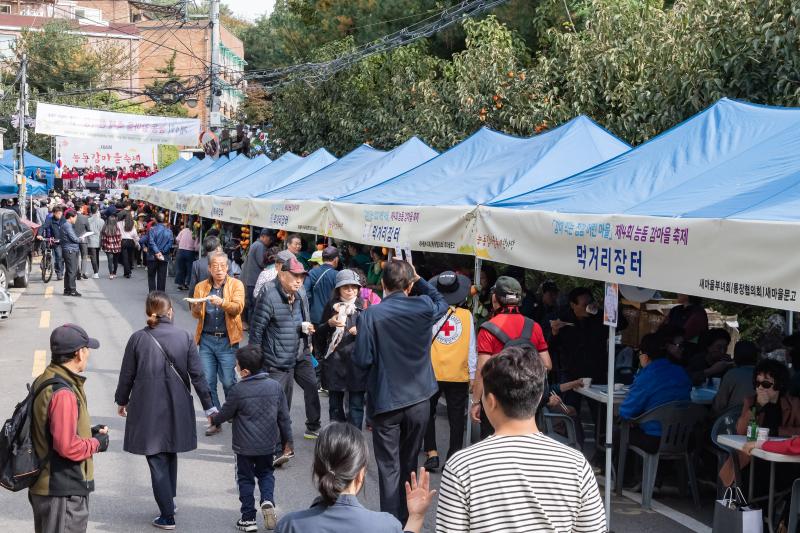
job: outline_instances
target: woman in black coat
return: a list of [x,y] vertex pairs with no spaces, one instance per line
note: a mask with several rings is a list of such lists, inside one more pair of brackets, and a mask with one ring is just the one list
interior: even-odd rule
[[[333,296],[323,311],[323,321],[313,336],[322,343],[317,345],[315,351],[323,356],[322,365],[322,383],[329,392],[329,415],[331,421],[348,422],[360,430],[363,423],[366,373],[351,364],[351,356],[354,349],[357,330],[356,325],[358,317],[369,304],[358,296],[362,285],[355,271],[345,269],[337,273]],[[348,410],[345,416],[344,403],[344,395],[348,392]]]
[[132,334],[126,346],[115,397],[120,417],[127,417],[123,449],[130,453],[146,456],[150,469],[153,492],[161,514],[153,521],[153,525],[162,529],[174,529],[174,520],[177,473],[177,453],[194,450],[197,446],[195,414],[189,383],[193,384],[207,416],[214,411],[210,394],[203,372],[196,345],[191,335],[172,324],[173,310],[168,296],[160,291],[152,291],[146,299],[147,327]]

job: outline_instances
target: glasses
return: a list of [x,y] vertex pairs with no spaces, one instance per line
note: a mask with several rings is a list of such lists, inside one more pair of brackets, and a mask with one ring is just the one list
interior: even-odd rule
[[758,388],[762,388],[766,390],[773,388],[774,384],[773,382],[765,381],[756,381],[755,383],[755,387]]

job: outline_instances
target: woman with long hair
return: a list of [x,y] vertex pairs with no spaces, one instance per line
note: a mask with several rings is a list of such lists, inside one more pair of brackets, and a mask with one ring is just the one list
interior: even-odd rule
[[288,514],[277,523],[276,533],[309,533],[323,531],[368,531],[372,533],[400,533],[404,531],[418,533],[422,531],[425,515],[436,491],[429,490],[429,474],[421,468],[419,479],[412,472],[410,482],[406,482],[406,498],[409,517],[404,529],[395,517],[387,513],[371,511],[363,507],[356,496],[364,487],[369,456],[368,447],[361,431],[349,424],[334,422],[320,432],[314,451],[313,477],[319,493],[309,509]]
[[101,242],[101,246],[106,255],[108,264],[109,278],[113,279],[116,277],[121,249],[121,232],[117,223],[117,219],[115,215],[109,215],[102,229],[100,238]]
[[121,220],[117,223],[120,229],[122,242],[121,251],[121,256],[124,273],[124,278],[130,278],[137,249],[139,246],[138,242],[139,237],[133,217],[130,210],[124,209],[120,214]]
[[153,491],[160,513],[152,522],[154,526],[163,529],[175,529],[175,499],[177,480],[177,453],[192,451],[197,447],[195,413],[189,384],[192,384],[208,417],[215,412],[194,339],[189,333],[173,325],[173,308],[169,297],[162,291],[153,291],[146,298],[147,327],[133,333],[126,346],[115,396],[119,415],[127,418],[123,449],[130,453],[146,456],[150,471]]

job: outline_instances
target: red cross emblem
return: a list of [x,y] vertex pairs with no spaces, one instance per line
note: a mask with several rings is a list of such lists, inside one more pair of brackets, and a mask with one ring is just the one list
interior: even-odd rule
[[448,319],[442,327],[442,331],[446,337],[449,337],[452,332],[456,329],[451,323],[449,319]]

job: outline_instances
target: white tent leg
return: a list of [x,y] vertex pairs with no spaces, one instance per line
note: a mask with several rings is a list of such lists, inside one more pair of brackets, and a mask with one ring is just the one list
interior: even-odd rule
[[201,244],[200,247],[200,256],[204,255],[203,254],[203,249],[202,245],[204,236],[203,235],[203,217],[198,215],[198,219],[200,223],[199,234],[199,239]]
[[794,331],[793,330],[793,323],[794,315],[793,311],[787,311],[786,314],[786,331],[787,335],[792,335]]
[[[463,444],[466,448],[471,445],[472,427],[472,418],[470,412],[471,402],[467,401],[466,427]],[[482,265],[482,259],[476,256],[474,263],[474,269],[473,284],[478,287],[480,280],[480,273]],[[479,305],[479,300],[477,297],[473,303],[473,317]],[[470,399],[472,398],[472,394],[470,390]]]
[[612,479],[612,439],[614,407],[613,402],[613,397],[615,372],[616,328],[609,325],[608,340],[607,396],[606,411],[606,434],[605,457],[605,500],[606,522],[606,530],[611,532],[611,501]]

